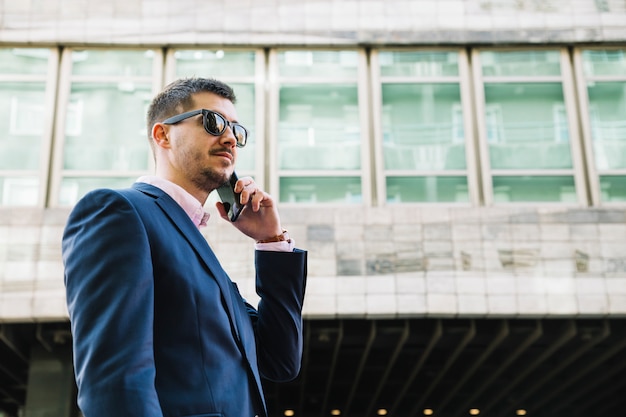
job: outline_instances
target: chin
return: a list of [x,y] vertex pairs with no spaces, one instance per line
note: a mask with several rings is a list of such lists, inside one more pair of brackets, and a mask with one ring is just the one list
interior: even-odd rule
[[227,168],[223,171],[224,182],[228,181],[233,173],[234,171],[234,169],[231,164],[231,166]]
[[198,177],[198,185],[202,184],[202,188],[208,190],[212,190],[220,186],[229,181],[230,176],[233,171],[232,169],[208,169],[203,171],[201,176]]

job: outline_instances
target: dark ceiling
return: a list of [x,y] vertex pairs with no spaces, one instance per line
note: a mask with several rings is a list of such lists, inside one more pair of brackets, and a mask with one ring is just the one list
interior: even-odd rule
[[429,410],[436,416],[469,416],[472,409],[481,416],[590,417],[626,415],[626,319],[595,320],[591,319],[407,319],[403,320],[311,320],[306,322],[305,347],[302,372],[297,380],[288,384],[268,384],[266,393],[272,416],[283,416],[285,410],[293,410],[293,415],[302,417],[335,415],[361,417],[382,415],[408,417],[429,415]]
[[[354,319],[305,321],[305,349],[301,374],[295,381],[285,384],[266,383],[267,403],[272,417],[291,415],[295,417],[332,416],[374,417],[380,415],[403,417],[425,416],[432,410],[432,416],[469,416],[472,409],[480,416],[579,417],[618,416],[626,413],[626,319],[451,319],[414,318],[410,319],[378,320]],[[60,346],[67,348],[70,338],[67,323],[25,324],[0,324],[0,408],[13,417],[25,402],[31,346],[41,346],[53,350]]]

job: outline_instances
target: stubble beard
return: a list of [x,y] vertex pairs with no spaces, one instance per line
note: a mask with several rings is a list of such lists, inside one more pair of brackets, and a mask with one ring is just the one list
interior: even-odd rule
[[229,179],[228,175],[224,171],[211,168],[205,168],[195,177],[193,179],[194,184],[199,188],[209,193],[220,186],[227,182]]
[[[218,166],[207,165],[206,156],[200,153],[184,152],[181,160],[181,164],[186,171],[188,176],[195,187],[206,192],[208,194],[229,180],[228,168],[228,164],[221,164]],[[213,151],[212,154],[218,151]]]

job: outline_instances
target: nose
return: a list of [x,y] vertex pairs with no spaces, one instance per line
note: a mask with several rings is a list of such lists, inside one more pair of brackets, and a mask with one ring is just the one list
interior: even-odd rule
[[224,131],[220,137],[220,143],[221,143],[226,146],[232,147],[236,147],[237,141],[233,131],[232,126],[228,121],[227,125]]

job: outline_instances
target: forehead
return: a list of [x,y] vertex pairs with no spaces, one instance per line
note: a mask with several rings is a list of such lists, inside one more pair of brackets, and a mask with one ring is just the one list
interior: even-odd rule
[[216,111],[232,121],[237,119],[237,113],[234,105],[230,100],[213,93],[207,92],[193,94],[192,98],[193,108],[188,110],[205,109]]

